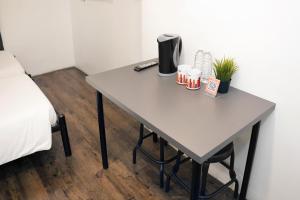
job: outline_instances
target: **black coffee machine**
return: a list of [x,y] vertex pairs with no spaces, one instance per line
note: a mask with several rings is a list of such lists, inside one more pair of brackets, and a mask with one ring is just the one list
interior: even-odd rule
[[0,32],[0,50],[4,50],[3,44],[1,34]]
[[177,71],[177,65],[178,67],[182,48],[182,41],[180,36],[173,34],[163,34],[158,37],[157,42],[158,40],[159,58],[159,75],[162,76],[170,76],[176,73]]

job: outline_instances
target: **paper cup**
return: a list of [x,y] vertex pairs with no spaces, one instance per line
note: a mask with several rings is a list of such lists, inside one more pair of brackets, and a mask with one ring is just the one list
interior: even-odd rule
[[189,65],[179,65],[178,68],[176,82],[181,85],[186,85],[187,77],[189,70],[190,70],[193,68]]
[[188,71],[188,72],[186,84],[186,88],[188,89],[195,90],[200,89],[201,85],[200,78],[201,80],[201,70],[197,69],[198,68],[194,68]]

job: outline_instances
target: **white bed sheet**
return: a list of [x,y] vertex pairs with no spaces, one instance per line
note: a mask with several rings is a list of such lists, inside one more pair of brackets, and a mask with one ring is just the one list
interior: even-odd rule
[[51,126],[55,125],[57,118],[54,108],[46,97],[34,82],[25,74],[18,75],[6,78],[0,78],[0,165],[24,156],[40,151],[50,149],[52,144],[52,139]]
[[14,76],[12,75],[24,74],[25,72],[24,68],[21,65],[14,56],[10,53],[6,51],[0,51],[0,78]]

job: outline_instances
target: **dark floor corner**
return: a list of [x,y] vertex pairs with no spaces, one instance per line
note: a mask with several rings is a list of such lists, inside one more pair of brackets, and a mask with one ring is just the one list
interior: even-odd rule
[[[69,68],[34,77],[35,81],[52,103],[57,111],[65,114],[69,131],[69,135],[73,153],[72,157],[65,158],[59,133],[53,135],[53,147],[50,151],[40,152],[7,164],[0,166],[0,200],[12,199],[41,200],[45,199],[62,200],[68,199],[77,200],[113,200],[126,199],[130,200],[159,199],[171,199],[176,200],[189,199],[189,194],[172,182],[171,190],[168,194],[159,188],[159,181],[158,168],[138,153],[137,165],[132,165],[132,150],[137,140],[139,128],[139,123],[122,110],[121,110],[106,99],[104,99],[106,117],[105,115],[110,159],[110,170],[103,171],[99,153],[99,140],[96,110],[96,91],[85,82],[85,74],[76,68]],[[158,155],[159,146],[150,140],[146,142],[145,147]],[[208,192],[220,186],[220,183],[210,176],[208,182]],[[226,200],[232,199],[232,191],[228,190],[213,199]],[[181,172],[183,177],[189,178],[191,165],[187,163]],[[168,147],[167,154],[172,155],[175,151]]]

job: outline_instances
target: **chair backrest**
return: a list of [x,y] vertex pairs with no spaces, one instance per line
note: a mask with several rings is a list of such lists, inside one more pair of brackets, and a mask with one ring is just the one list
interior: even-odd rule
[[0,50],[4,50],[3,41],[2,43],[1,31],[0,33]]

